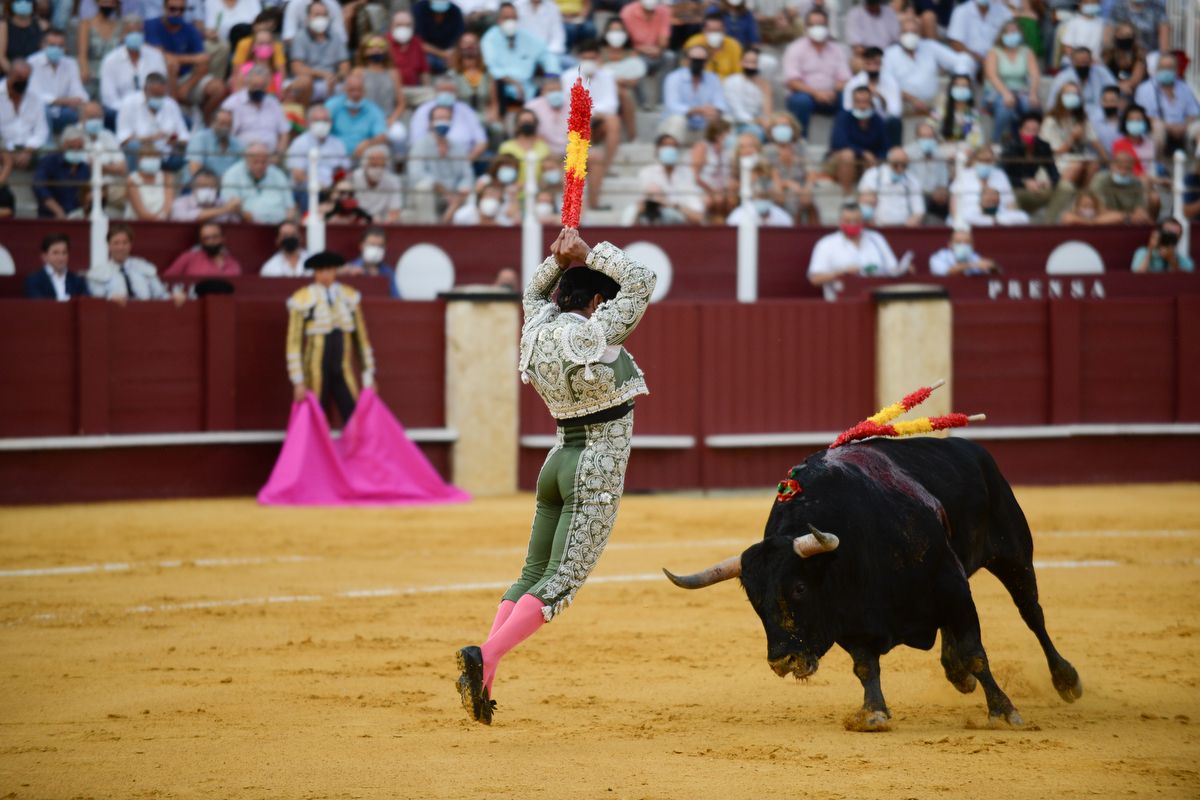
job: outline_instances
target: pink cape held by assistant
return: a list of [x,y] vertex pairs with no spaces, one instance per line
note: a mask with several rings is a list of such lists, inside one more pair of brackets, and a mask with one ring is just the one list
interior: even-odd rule
[[416,505],[464,502],[470,499],[469,495],[444,482],[373,389],[363,388],[353,413],[339,440],[332,440],[326,418],[315,396],[310,391],[303,402],[293,404],[283,447],[269,479],[258,495],[258,501],[265,505],[357,506]]

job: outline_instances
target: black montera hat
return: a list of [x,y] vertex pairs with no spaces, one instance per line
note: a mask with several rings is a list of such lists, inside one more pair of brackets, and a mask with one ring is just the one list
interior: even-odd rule
[[322,251],[312,255],[305,260],[304,268],[312,271],[329,268],[337,268],[345,265],[346,261],[341,255],[330,251]]

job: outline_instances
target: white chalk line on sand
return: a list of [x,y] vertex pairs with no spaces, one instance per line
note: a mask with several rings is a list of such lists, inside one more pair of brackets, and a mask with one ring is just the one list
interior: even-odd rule
[[203,558],[137,563],[119,562],[22,569],[0,570],[0,578],[14,578],[88,574],[125,573],[140,569],[171,569],[191,566],[207,568],[277,564],[303,563],[322,560],[317,556],[285,555],[284,556]]

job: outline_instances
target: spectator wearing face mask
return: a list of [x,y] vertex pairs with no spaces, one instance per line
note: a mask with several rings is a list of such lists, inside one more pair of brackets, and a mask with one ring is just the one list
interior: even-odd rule
[[1134,174],[1143,183],[1148,201],[1148,210],[1153,218],[1157,218],[1161,205],[1157,189],[1161,185],[1169,189],[1170,181],[1159,177],[1155,143],[1150,133],[1150,126],[1144,110],[1136,104],[1132,104],[1126,108],[1121,120],[1122,136],[1113,143],[1113,154],[1120,152],[1128,152],[1135,156]]
[[675,62],[675,53],[669,49],[671,34],[671,5],[661,0],[635,0],[624,5],[620,10],[619,15],[634,50],[646,65],[647,73],[652,76],[657,76],[671,69]]
[[561,212],[555,201],[556,192],[544,189],[538,192],[535,202],[535,215],[541,225],[555,225],[560,224]]
[[740,72],[743,49],[740,43],[734,38],[727,35],[723,18],[719,12],[709,12],[705,17],[701,32],[695,34],[686,40],[684,44],[685,51],[698,47],[705,49],[707,55],[706,68],[722,79]]
[[278,225],[286,219],[293,219],[296,213],[294,198],[290,182],[282,170],[270,162],[271,150],[259,141],[247,146],[244,159],[228,169],[222,178],[221,194],[228,199],[239,198],[243,219],[248,222]]
[[1121,93],[1119,87],[1105,87],[1102,93],[1100,112],[1092,118],[1092,123],[1104,156],[1111,156],[1113,144],[1122,136],[1121,111]]
[[879,232],[865,229],[862,210],[854,203],[843,206],[840,214],[838,230],[821,238],[813,249],[807,273],[809,281],[816,286],[822,286],[844,276],[887,277],[901,275],[904,271],[886,240]]
[[241,273],[240,265],[225,247],[223,233],[220,225],[214,222],[206,222],[199,225],[198,236],[199,243],[180,255],[163,274],[163,278],[186,277],[222,277],[235,276]]
[[311,0],[311,2],[290,2],[285,4],[284,8],[281,37],[286,43],[294,40],[298,33],[305,28],[309,15],[309,6],[315,3],[323,5],[327,12],[330,22],[328,32],[331,38],[337,39],[344,43],[348,41],[348,37],[340,5],[334,0]]
[[770,82],[760,74],[759,64],[760,54],[757,47],[750,47],[744,53],[742,59],[742,71],[725,79],[722,84],[722,90],[726,98],[734,124],[736,133],[751,132],[764,139],[767,120],[773,115],[773,92]]
[[1120,94],[1132,97],[1137,88],[1147,77],[1147,54],[1137,41],[1135,28],[1128,23],[1117,23],[1112,25],[1112,39],[1111,46],[1103,63],[1116,78]]
[[286,152],[290,127],[279,100],[266,90],[271,77],[266,67],[253,67],[246,76],[246,87],[236,92],[224,101],[222,108],[232,113],[232,135],[247,146],[259,142],[275,152]]
[[276,238],[277,251],[260,267],[259,275],[263,277],[279,277],[300,278],[305,277],[304,262],[309,255],[303,245],[302,234],[299,226],[292,222],[285,222],[278,226]]
[[932,124],[925,122],[918,125],[916,131],[916,138],[904,148],[909,158],[909,172],[918,182],[923,193],[926,206],[928,224],[943,224],[949,213],[950,162],[948,153],[943,151],[943,145],[938,141],[936,128]]
[[1109,21],[1112,25],[1128,24],[1135,31],[1139,46],[1147,52],[1168,52],[1170,48],[1170,26],[1165,4],[1157,0],[1126,0],[1126,2],[1115,2],[1110,4]]
[[363,232],[359,242],[359,256],[339,270],[339,276],[382,276],[388,280],[389,294],[393,299],[400,299],[399,291],[396,285],[394,269],[386,262],[387,239],[385,229],[375,226],[368,226]]
[[988,53],[984,61],[985,89],[984,100],[991,108],[994,120],[992,140],[994,144],[1011,141],[1014,137],[1016,122],[1024,113],[1040,106],[1039,98],[1041,74],[1036,55],[1024,42],[1024,38],[1016,21],[1010,20],[1003,25],[995,46]]
[[192,176],[191,191],[185,195],[177,196],[172,204],[170,215],[172,221],[201,223],[211,221],[222,223],[240,222],[240,202],[239,198],[223,199],[219,197],[220,177],[203,167]]
[[943,142],[959,144],[973,151],[984,143],[984,133],[979,113],[976,107],[976,93],[972,80],[969,75],[958,74],[953,77],[948,85],[944,103],[933,118],[940,124],[940,137]]
[[63,31],[52,28],[46,32],[43,42],[43,49],[31,56],[28,61],[30,68],[29,90],[39,97],[46,109],[48,120],[52,133],[58,134],[65,126],[79,122],[79,110],[88,98],[81,79],[78,64],[75,59],[65,55],[66,35]]
[[827,172],[841,185],[844,194],[850,194],[865,169],[886,158],[888,139],[885,122],[871,105],[871,91],[862,85],[853,92],[853,108],[841,110],[835,120],[832,132]]
[[142,145],[136,165],[131,171],[126,182],[127,202],[125,212],[125,219],[143,221],[168,220],[175,194],[173,176],[165,171],[160,153],[152,144],[146,143]]
[[942,77],[970,71],[974,64],[968,55],[957,53],[949,47],[933,38],[923,38],[920,33],[921,23],[914,17],[906,17],[901,23],[901,31],[898,42],[885,49],[882,64],[882,73],[899,87],[905,109],[920,116],[928,115],[932,110],[939,95]]
[[562,80],[557,76],[548,76],[543,80],[540,95],[526,104],[525,109],[535,116],[538,134],[546,144],[554,157],[561,160],[565,155],[568,138],[569,105],[562,87]]
[[1015,199],[1010,181],[1004,171],[996,166],[996,157],[990,146],[982,146],[975,151],[970,167],[957,175],[950,189],[951,199],[951,215],[958,220],[979,215],[983,190],[987,187],[995,188],[1001,199],[1000,207],[1007,209],[1014,207]]
[[382,145],[375,145],[365,151],[361,164],[351,175],[350,182],[359,207],[377,223],[395,224],[399,222],[403,205],[402,186],[399,178],[390,171],[390,153],[387,147]]
[[637,137],[636,113],[638,108],[638,97],[641,92],[641,82],[647,73],[646,64],[635,52],[623,23],[619,17],[612,17],[606,25],[599,51],[599,65],[608,71],[616,81],[619,99],[619,113],[627,138],[634,141]]
[[459,6],[449,0],[420,0],[413,5],[414,33],[421,41],[433,75],[439,75],[447,71],[448,66],[465,31],[465,23],[463,13]]
[[457,98],[455,78],[443,75],[435,84],[436,93],[433,99],[419,105],[414,111],[409,121],[409,134],[414,146],[429,134],[431,114],[435,108],[446,108],[449,112],[449,130],[444,138],[466,152],[469,161],[477,161],[488,147],[488,137],[478,115],[468,104]]
[[17,169],[26,169],[32,164],[34,152],[46,145],[49,140],[50,132],[45,107],[38,96],[28,90],[30,68],[24,60],[17,60],[7,77],[0,81],[0,140],[6,148],[13,151],[13,160]]
[[1064,210],[1058,220],[1059,224],[1066,225],[1081,225],[1086,226],[1097,225],[1120,224],[1125,216],[1120,211],[1107,211],[1098,197],[1089,190],[1083,189],[1076,194],[1071,207]]
[[541,183],[542,170],[557,170],[557,166],[550,158],[550,150],[548,145],[539,134],[537,116],[526,108],[516,115],[514,136],[501,144],[497,153],[513,155],[519,165],[518,170],[517,183],[523,193],[526,182],[526,168],[531,154],[536,164],[537,183]]
[[1135,273],[1194,272],[1194,263],[1188,254],[1180,251],[1179,244],[1182,234],[1182,227],[1177,220],[1167,219],[1150,236],[1148,245],[1141,247],[1135,252],[1131,264],[1131,271]]
[[408,131],[403,119],[410,103],[406,92],[411,92],[414,98],[423,102],[433,96],[433,90],[425,84],[406,90],[390,51],[389,40],[381,35],[371,34],[362,38],[355,64],[360,67],[364,83],[364,97],[375,103],[385,115],[388,128],[388,140],[395,153],[402,154],[408,143]]
[[780,111],[771,116],[767,125],[768,144],[764,151],[767,162],[779,178],[782,196],[774,198],[799,224],[820,225],[820,215],[814,203],[812,186],[815,178],[808,166],[805,143],[800,137],[799,123],[789,113]]
[[287,151],[286,166],[290,173],[293,184],[299,191],[307,191],[310,151],[317,150],[317,173],[319,190],[326,191],[332,187],[335,172],[348,172],[351,168],[351,163],[344,143],[332,134],[332,122],[328,109],[321,105],[314,105],[309,108],[307,120],[308,130],[293,140]]
[[324,217],[327,223],[334,224],[353,224],[370,225],[373,221],[372,215],[363,208],[350,181],[344,179],[336,183],[327,200],[320,205],[319,211]]
[[332,134],[341,140],[354,160],[361,159],[366,149],[374,145],[387,145],[387,122],[382,110],[374,103],[365,97],[365,84],[361,68],[355,68],[345,80],[342,93],[330,98],[325,104],[331,114]]
[[163,160],[162,168],[173,172],[181,168],[184,162],[183,155],[190,136],[188,128],[178,104],[167,94],[167,81],[163,75],[155,74],[148,77],[143,91],[128,96],[122,101],[117,117],[117,137],[126,153],[130,171],[135,169],[143,147],[148,145],[156,149]]
[[854,57],[861,60],[868,49],[877,49],[882,51],[898,42],[901,30],[899,17],[894,9],[880,0],[864,0],[863,4],[856,4],[845,14],[844,25],[847,44],[851,47]]
[[864,173],[858,184],[858,192],[873,191],[878,198],[874,218],[874,224],[886,226],[917,226],[922,224],[926,210],[922,188],[919,182],[909,171],[909,155],[902,147],[893,147],[888,151],[886,164],[873,166]]
[[[126,225],[115,225],[110,227],[106,235],[108,258],[102,263],[96,265],[86,274],[90,296],[110,299],[122,305],[129,300],[163,300],[171,297],[158,275],[157,267],[146,259],[132,255],[133,245],[133,234]],[[177,302],[184,300],[185,296],[181,293]]]
[[89,186],[91,171],[87,161],[87,152],[84,147],[84,134],[81,127],[74,125],[64,129],[59,144],[60,149],[39,159],[33,182],[33,189],[38,205],[38,216],[42,218],[65,219],[82,215],[84,194]]
[[452,128],[452,109],[446,105],[433,108],[431,129],[415,142],[410,152],[407,165],[409,179],[414,190],[433,193],[435,212],[443,222],[448,222],[467,198],[473,182],[471,163],[465,145],[450,139]]
[[1063,207],[1069,203],[1075,187],[1067,182],[1062,184],[1051,146],[1040,137],[1041,115],[1037,112],[1030,112],[1022,117],[1017,138],[1004,149],[1001,158],[1004,170],[1013,188],[1018,207],[1029,215],[1046,207],[1046,218],[1051,221],[1056,220]]
[[835,115],[842,107],[839,94],[852,75],[846,53],[839,43],[831,41],[828,17],[820,8],[814,7],[805,15],[806,35],[790,44],[784,52],[782,63],[783,76],[788,93],[787,108],[796,117],[806,137],[812,114]]
[[491,181],[480,188],[477,202],[464,204],[453,216],[452,223],[456,225],[507,226],[515,224],[519,217],[519,209],[515,201],[505,202],[506,187],[496,181]]
[[100,100],[105,108],[115,113],[124,98],[141,90],[151,74],[167,75],[167,64],[160,50],[144,42],[144,25],[140,16],[122,18],[123,45],[107,54],[100,64]]
[[620,146],[621,129],[619,89],[615,75],[601,63],[599,41],[587,40],[578,44],[579,72],[588,86],[592,99],[592,139],[589,157],[586,191],[587,207],[594,210],[607,210],[608,206],[600,205],[604,181],[614,162]]
[[414,103],[423,102],[433,94],[430,88],[431,69],[424,44],[416,34],[413,17],[408,11],[399,11],[393,15],[390,33],[390,43],[392,62],[398,71],[406,96],[406,102]]
[[1049,144],[1055,155],[1057,168],[1062,178],[1077,187],[1085,186],[1098,168],[1099,141],[1088,115],[1082,107],[1080,92],[1075,84],[1067,83],[1062,86],[1057,99],[1042,123],[1039,136]]
[[205,119],[209,118],[225,96],[225,88],[221,79],[209,73],[210,54],[206,52],[203,33],[185,17],[186,3],[182,0],[162,0],[163,15],[148,20],[144,27],[145,42],[160,49],[167,64],[169,89],[172,96],[190,106],[199,106]]
[[867,88],[870,93],[872,107],[884,120],[887,127],[889,143],[898,145],[902,137],[902,119],[903,109],[900,87],[890,76],[882,74],[882,51],[874,46],[864,49],[861,59],[862,70],[854,75],[844,86],[842,92],[842,101],[844,109],[851,110],[854,91],[861,87]]
[[930,257],[929,266],[931,274],[941,277],[960,275],[983,275],[995,273],[998,269],[994,261],[980,256],[974,249],[971,229],[964,226],[953,229],[948,246],[936,252]]
[[707,14],[718,13],[723,23],[726,34],[736,40],[744,49],[756,45],[761,41],[761,37],[757,20],[754,11],[750,9],[746,0],[718,0],[718,2],[709,6]]
[[757,221],[758,227],[792,227],[794,223],[792,217],[782,208],[774,202],[766,189],[757,185],[753,191],[753,199],[748,203],[742,202],[729,214],[726,220],[726,226],[739,226],[747,215],[752,215]]
[[16,60],[29,58],[41,48],[42,39],[47,27],[46,22],[34,13],[35,9],[32,0],[12,0],[7,5],[7,12],[0,22],[0,58],[0,73],[5,73],[11,70],[12,63]]
[[334,93],[339,83],[345,79],[349,71],[349,53],[345,40],[331,35],[331,14],[320,2],[308,3],[308,10],[305,28],[297,31],[290,44],[290,66],[293,79],[293,87],[298,94],[300,103],[307,108],[312,102],[322,102]]
[[200,169],[206,169],[220,177],[244,156],[245,148],[241,141],[233,135],[233,115],[229,109],[220,109],[214,116],[211,126],[194,132],[189,140],[185,155],[188,165],[189,175],[195,175]]
[[1147,211],[1144,187],[1134,174],[1135,156],[1127,151],[1115,154],[1109,165],[1109,169],[1101,172],[1091,181],[1090,188],[1107,211],[1120,213],[1122,222],[1133,224],[1153,224],[1153,219]]
[[638,219],[646,218],[652,224],[662,223],[671,224],[687,222],[693,224],[701,224],[704,212],[703,193],[696,181],[694,173],[690,166],[683,164],[678,139],[668,134],[662,134],[656,140],[656,163],[643,167],[638,176],[642,194],[638,212]]
[[705,69],[708,53],[702,46],[693,46],[686,51],[688,65],[680,67],[669,74],[664,83],[663,122],[660,127],[661,133],[669,133],[676,141],[698,138],[707,124],[728,114],[729,110],[719,79],[716,74]]
[[531,34],[544,42],[550,53],[562,57],[566,52],[566,33],[561,12],[557,4],[552,0],[516,0],[515,5],[519,28]]
[[1059,38],[1062,44],[1064,54],[1069,57],[1075,49],[1084,49],[1090,51],[1093,63],[1099,63],[1102,59],[1104,43],[1104,21],[1101,17],[1101,4],[1092,0],[1085,0],[1078,5],[1078,13],[1070,18],[1064,26]]
[[963,214],[962,223],[972,227],[1020,226],[1029,224],[1030,220],[1029,215],[1016,207],[1006,207],[1002,205],[999,191],[989,185],[982,189],[978,213]]
[[1102,93],[1106,87],[1117,85],[1116,79],[1103,64],[1093,64],[1091,51],[1085,48],[1078,48],[1071,53],[1069,66],[1059,70],[1052,83],[1047,100],[1047,107],[1051,109],[1055,106],[1059,92],[1068,83],[1073,83],[1080,94],[1082,107],[1088,112],[1099,114]]
[[520,29],[517,11],[513,3],[505,2],[500,5],[496,24],[487,30],[480,43],[484,63],[497,86],[502,114],[510,105],[522,105],[536,93],[533,78],[539,65],[546,73],[560,74],[561,70],[558,57],[549,50],[547,43],[530,32]]
[[1177,60],[1172,52],[1161,54],[1152,79],[1144,81],[1138,88],[1134,96],[1135,102],[1144,109],[1151,122],[1151,129],[1159,151],[1165,158],[1178,149],[1186,149],[1189,142],[1194,142],[1200,133],[1200,105],[1191,87],[1177,76]]
[[996,40],[1002,26],[1013,16],[1005,2],[987,0],[967,0],[956,7],[952,14],[946,36],[955,51],[969,55],[977,62],[981,64]]

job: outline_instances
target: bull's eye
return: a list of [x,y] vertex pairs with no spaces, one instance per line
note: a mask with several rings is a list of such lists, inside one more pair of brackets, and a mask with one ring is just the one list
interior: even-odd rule
[[797,581],[792,588],[792,595],[794,599],[801,599],[806,594],[807,588],[806,584],[802,581]]

